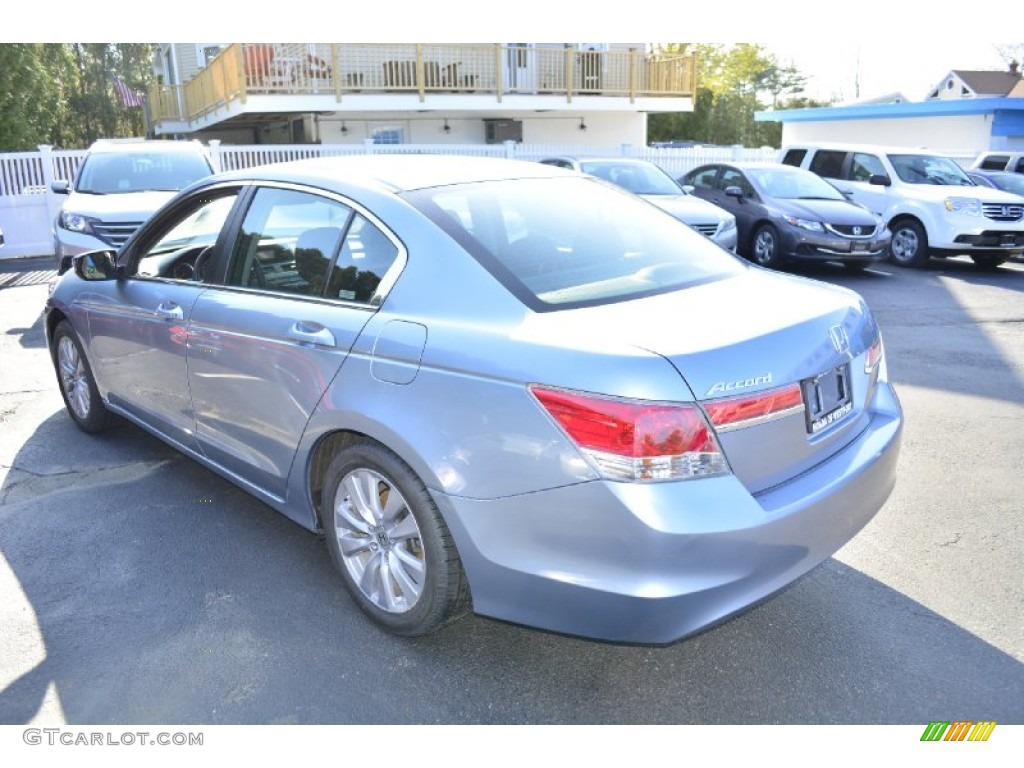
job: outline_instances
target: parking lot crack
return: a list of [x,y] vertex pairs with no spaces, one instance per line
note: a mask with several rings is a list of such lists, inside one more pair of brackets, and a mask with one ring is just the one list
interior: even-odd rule
[[39,472],[15,465],[4,467],[10,471],[4,487],[0,494],[0,504],[8,505],[37,500],[42,497],[69,491],[108,485],[134,482],[158,470],[174,459],[165,459],[158,461],[143,461],[114,466]]

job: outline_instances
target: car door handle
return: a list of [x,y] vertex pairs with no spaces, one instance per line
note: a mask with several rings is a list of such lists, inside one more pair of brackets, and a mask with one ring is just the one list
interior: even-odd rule
[[155,314],[159,317],[170,320],[175,320],[179,321],[183,320],[184,314],[180,305],[172,301],[165,301],[158,305],[155,310]]
[[288,338],[299,342],[305,345],[313,345],[327,347],[333,347],[337,345],[334,335],[329,329],[318,323],[310,321],[298,321],[292,325],[287,334]]

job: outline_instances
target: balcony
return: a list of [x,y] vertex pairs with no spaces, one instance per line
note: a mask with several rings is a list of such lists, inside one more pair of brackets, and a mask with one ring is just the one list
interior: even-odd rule
[[[693,97],[696,85],[694,57],[686,55],[649,54],[642,51],[581,51],[573,47],[521,47],[485,44],[235,44],[229,45],[183,86],[154,86],[149,95],[152,122],[194,122],[221,108],[237,104],[243,107],[250,96],[321,96],[339,104],[348,96],[367,94],[410,94],[427,108],[431,99],[444,94],[484,96],[497,103],[512,95],[540,96],[570,103],[577,97],[600,96],[634,100],[655,97]],[[279,110],[288,111],[287,102],[282,102]]]

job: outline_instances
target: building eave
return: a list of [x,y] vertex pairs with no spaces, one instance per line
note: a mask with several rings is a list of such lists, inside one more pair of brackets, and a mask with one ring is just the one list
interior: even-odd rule
[[992,98],[949,99],[907,103],[843,106],[755,112],[755,120],[761,122],[824,122],[844,120],[862,120],[990,114],[997,112],[1024,112],[1024,99],[1005,97]]

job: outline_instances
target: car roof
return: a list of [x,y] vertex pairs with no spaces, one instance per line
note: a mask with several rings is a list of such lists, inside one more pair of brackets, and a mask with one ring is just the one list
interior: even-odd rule
[[256,179],[268,181],[299,182],[328,186],[341,182],[397,192],[449,185],[516,178],[545,178],[565,176],[569,171],[529,161],[447,155],[423,155],[389,154],[315,158],[267,165],[216,175],[215,180],[241,180]]
[[808,142],[806,143],[795,143],[786,145],[779,151],[784,152],[795,149],[818,150],[828,150],[850,152],[862,152],[876,154],[915,154],[933,156],[946,156],[943,152],[922,147],[911,147],[892,145],[883,145],[856,143],[832,142]]
[[205,149],[200,142],[193,140],[184,141],[168,140],[120,139],[102,139],[94,142],[89,148],[88,153],[112,153],[123,154],[127,153],[180,152],[188,152],[205,153]]

